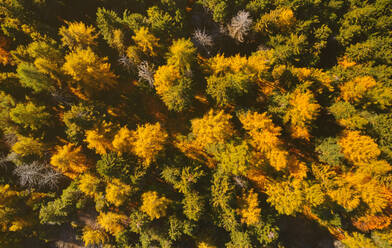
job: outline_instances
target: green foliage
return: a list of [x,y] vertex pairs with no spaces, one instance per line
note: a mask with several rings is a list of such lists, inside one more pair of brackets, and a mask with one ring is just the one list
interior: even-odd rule
[[28,104],[23,104],[19,103],[14,108],[10,110],[10,119],[22,128],[27,129],[33,131],[41,130],[42,128],[50,126],[51,120],[50,121],[51,116],[46,110],[45,106],[38,106],[30,102],[26,103]]
[[32,88],[35,92],[48,91],[54,90],[53,89],[55,82],[49,77],[43,73],[40,72],[34,65],[26,63],[20,63],[17,69],[17,73],[21,83],[24,87]]
[[341,149],[336,138],[332,138],[330,137],[325,139],[316,147],[315,151],[319,153],[319,160],[324,163],[331,165],[339,165],[341,164],[344,157],[342,153],[341,154]]
[[78,189],[77,184],[72,184],[63,191],[61,196],[53,201],[49,202],[41,208],[39,215],[40,221],[42,223],[55,224],[59,224],[66,223],[75,211],[75,207],[77,204],[77,202],[81,200],[81,193]]

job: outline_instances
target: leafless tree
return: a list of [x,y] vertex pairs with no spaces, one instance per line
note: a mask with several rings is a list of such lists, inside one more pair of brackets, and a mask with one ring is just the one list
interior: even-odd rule
[[138,65],[138,74],[139,78],[148,82],[151,88],[154,88],[154,77],[155,71],[153,67],[149,65],[147,61],[144,61]]
[[131,60],[124,54],[120,56],[118,60],[119,65],[120,65],[124,68],[129,72],[131,69],[132,63],[131,65]]
[[13,172],[19,179],[19,183],[22,187],[33,188],[42,188],[47,187],[51,189],[56,189],[58,184],[62,177],[62,175],[51,168],[46,164],[35,161],[29,164],[23,164],[16,167]]
[[192,35],[192,39],[197,47],[204,49],[208,52],[208,49],[214,45],[214,43],[211,35],[207,34],[205,30],[196,29],[193,33]]
[[245,37],[248,33],[251,27],[253,21],[252,20],[250,16],[249,12],[247,12],[242,10],[237,13],[237,15],[232,18],[231,22],[228,26],[229,35],[233,38],[237,40],[239,42],[243,42]]

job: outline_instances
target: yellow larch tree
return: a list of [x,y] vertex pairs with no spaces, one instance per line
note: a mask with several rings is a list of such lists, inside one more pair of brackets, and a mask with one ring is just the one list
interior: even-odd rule
[[88,226],[86,226],[83,230],[82,241],[83,239],[84,244],[86,247],[91,246],[97,246],[105,244],[109,239],[109,236],[102,230],[98,229],[94,229]]
[[149,32],[148,28],[142,27],[140,29],[136,31],[134,36],[132,36],[133,41],[134,41],[138,48],[146,54],[153,56],[157,56],[157,50],[159,47],[159,42],[158,44],[159,39]]
[[53,166],[57,168],[65,175],[71,178],[75,178],[78,175],[86,171],[89,167],[87,159],[81,150],[82,148],[73,144],[69,143],[61,147],[57,147],[57,151],[51,158],[50,162]]
[[176,85],[176,81],[180,79],[181,77],[180,72],[178,68],[172,65],[163,65],[158,68],[154,76],[154,84],[156,91],[158,95],[163,96],[175,85]]
[[267,202],[271,204],[280,214],[292,215],[296,212],[301,211],[303,203],[304,203],[305,199],[303,195],[301,182],[298,180],[293,180],[291,181],[276,182],[267,185],[266,192],[268,196]]
[[78,48],[73,51],[65,56],[66,61],[63,66],[63,69],[65,73],[73,77],[73,79],[82,83],[80,86],[83,93],[90,95],[95,91],[106,90],[113,88],[117,84],[116,80],[117,76],[110,70],[111,65],[107,61],[107,57],[101,58],[97,56],[89,46],[87,49]]
[[79,178],[79,182],[78,186],[80,190],[81,191],[85,194],[94,198],[98,197],[99,193],[99,189],[101,182],[101,180],[93,175],[89,173],[85,173]]
[[144,160],[144,165],[148,166],[155,160],[158,153],[164,149],[164,146],[167,141],[168,137],[167,133],[161,126],[159,122],[153,124],[146,124],[138,127],[133,133],[133,151],[136,155]]
[[132,152],[132,143],[133,139],[132,136],[132,132],[125,126],[124,125],[116,134],[112,142],[113,150],[121,154],[122,153]]
[[250,225],[258,223],[260,219],[260,216],[261,208],[259,208],[258,198],[258,194],[251,189],[248,194],[246,194],[242,200],[242,206],[238,211],[241,216],[241,222]]
[[230,114],[226,114],[223,110],[218,111],[211,110],[207,113],[201,118],[191,120],[192,130],[192,134],[195,138],[194,142],[197,147],[202,148],[210,144],[218,143],[222,143],[234,134],[234,129],[230,121],[231,117],[232,118]]
[[159,197],[158,193],[154,191],[148,191],[148,192],[142,194],[142,205],[140,208],[140,210],[147,214],[149,216],[151,220],[156,219],[158,219],[166,215],[166,211],[168,206],[170,202],[166,197]]
[[260,113],[250,111],[245,114],[240,115],[239,118],[242,124],[244,129],[247,130],[248,134],[251,136],[252,140],[251,144],[260,152],[267,152],[278,146],[280,143],[279,137],[281,132],[281,127],[275,126],[271,119],[267,115],[267,113],[260,114]]
[[284,119],[286,122],[290,121],[293,131],[293,137],[307,139],[309,139],[309,135],[308,128],[309,124],[315,119],[320,110],[320,106],[317,102],[312,92],[308,90],[302,91],[299,89],[297,89],[291,94],[289,104],[290,102],[290,107]]
[[111,124],[112,123],[103,123],[99,128],[91,130],[88,130],[85,132],[86,138],[84,141],[88,143],[87,147],[96,151],[96,153],[100,154],[101,155],[105,154],[110,151],[113,150],[112,140],[113,132],[113,128]]
[[267,113],[260,113],[248,111],[248,112],[239,116],[239,118],[244,128],[248,133],[251,138],[251,143],[256,150],[261,153],[268,159],[270,163],[275,169],[280,170],[287,166],[287,160],[288,152],[281,148],[281,142],[279,138],[281,132],[281,128],[275,125],[272,121],[267,115]]
[[345,83],[340,87],[341,93],[342,98],[346,101],[353,103],[359,102],[364,96],[367,91],[372,88],[377,84],[374,78],[370,76],[366,76],[362,77],[356,77],[353,79]]
[[344,156],[349,160],[354,163],[367,162],[376,158],[381,154],[380,150],[376,144],[371,137],[363,135],[358,131],[347,131],[343,137],[338,142],[342,149]]
[[45,149],[44,145],[37,139],[29,137],[19,136],[17,142],[13,145],[11,149],[16,153],[22,156],[27,156],[34,155],[43,156]]
[[118,179],[113,179],[107,184],[106,188],[106,192],[105,197],[107,201],[111,203],[115,206],[118,207],[124,203],[129,197],[132,191],[131,186],[127,184],[123,183]]
[[101,212],[98,217],[97,220],[98,224],[106,231],[115,236],[125,230],[125,226],[127,225],[128,221],[128,217],[124,215],[113,212]]
[[95,45],[96,41],[95,40],[98,36],[94,27],[92,26],[88,26],[82,22],[66,22],[68,25],[68,27],[62,26],[59,30],[59,32],[63,46],[67,46],[71,49],[73,49],[79,47],[84,48],[88,46]]

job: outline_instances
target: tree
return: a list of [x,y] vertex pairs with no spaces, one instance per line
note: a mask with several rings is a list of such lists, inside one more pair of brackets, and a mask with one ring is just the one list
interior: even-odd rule
[[244,195],[242,199],[242,205],[240,209],[238,211],[242,218],[241,217],[241,222],[246,224],[248,225],[252,225],[258,223],[260,219],[260,214],[261,210],[259,207],[258,198],[258,194],[251,189],[248,194]]
[[28,104],[23,104],[21,103],[17,104],[14,108],[10,110],[10,119],[14,122],[22,127],[22,128],[34,131],[40,130],[45,127],[49,127],[51,123],[50,118],[50,114],[44,110],[47,109],[43,106],[38,106],[31,102],[26,103]]
[[103,231],[98,229],[94,229],[88,226],[86,226],[85,228],[84,226],[82,239],[83,241],[85,246],[89,246],[104,245],[109,239],[108,235]]
[[123,183],[119,180],[117,179],[113,179],[112,181],[107,183],[105,197],[107,201],[111,203],[115,206],[118,207],[124,203],[129,197],[132,191],[132,187],[128,185]]
[[378,157],[380,153],[378,146],[369,136],[361,135],[359,131],[347,131],[344,136],[340,138],[339,143],[342,149],[344,156],[349,160],[354,163],[361,162],[367,162]]
[[308,127],[312,121],[316,118],[320,110],[320,106],[315,99],[314,95],[308,90],[302,92],[297,88],[292,94],[289,101],[290,107],[285,117],[286,122],[290,121],[293,128],[293,136],[299,138],[309,139]]
[[159,197],[158,193],[154,191],[149,191],[142,194],[142,201],[143,203],[141,207],[140,206],[140,210],[147,214],[150,218],[151,220],[156,219],[166,216],[166,211],[168,206],[170,202],[167,198],[163,197]]
[[98,8],[97,11],[97,26],[104,39],[109,45],[113,47],[114,45],[114,31],[117,30],[121,30],[121,29],[124,25],[122,20],[121,19],[114,11],[105,9],[106,8]]
[[267,202],[269,203],[281,214],[291,215],[299,211],[305,200],[301,188],[301,183],[298,181],[282,181],[284,182],[279,182],[271,184],[267,186],[266,194],[268,195]]
[[123,231],[124,231],[126,225],[128,221],[128,217],[124,215],[118,214],[114,212],[101,212],[98,217],[97,220],[98,224],[106,231],[115,236],[119,234]]
[[56,224],[61,224],[67,222],[72,215],[76,209],[75,208],[76,203],[80,200],[81,194],[76,185],[77,184],[72,184],[63,191],[61,197],[47,203],[47,205],[43,206],[40,210],[39,214],[39,218],[41,223]]
[[291,9],[283,8],[279,8],[274,10],[273,10],[268,13],[263,15],[257,22],[255,26],[255,29],[260,32],[265,33],[272,33],[276,30],[281,31],[281,32],[289,30],[296,22],[297,21],[292,10]]
[[229,35],[233,38],[237,40],[239,42],[244,42],[244,38],[248,33],[252,25],[252,20],[250,16],[249,12],[243,11],[239,11],[236,16],[235,16],[231,19],[231,23],[228,26]]
[[353,103],[358,103],[365,95],[368,90],[372,88],[377,84],[373,77],[368,76],[364,76],[366,77],[357,77],[352,80],[348,81],[340,87],[341,93],[342,98],[346,101]]
[[223,110],[219,111],[215,111],[212,109],[201,118],[191,120],[192,129],[192,134],[195,140],[194,141],[197,146],[201,148],[205,147],[210,144],[218,143],[222,143],[232,136],[234,132],[234,128],[230,122],[231,116],[230,114],[226,114]]
[[100,58],[94,53],[90,47],[86,49],[77,48],[73,51],[65,56],[66,61],[63,67],[64,72],[69,75],[73,77],[74,80],[82,82],[80,86],[84,94],[91,95],[93,92],[111,89],[117,84],[116,80],[117,76],[112,72],[110,70],[110,64],[106,62],[108,57]]
[[12,147],[12,151],[22,156],[31,156],[38,155],[36,156],[41,157],[43,156],[46,149],[45,148],[44,144],[43,144],[37,139],[32,138],[28,137],[19,136],[17,141]]
[[85,131],[93,128],[93,124],[96,122],[97,118],[96,116],[97,114],[93,107],[90,105],[78,104],[80,105],[72,105],[68,111],[64,112],[62,120],[67,128],[66,133],[70,141],[77,143],[81,142],[85,136]]
[[169,48],[167,64],[176,67],[174,68],[179,68],[181,72],[188,71],[190,70],[192,65],[195,63],[196,53],[196,49],[193,44],[189,39],[183,39],[185,38],[174,41],[173,43]]
[[154,162],[156,158],[160,151],[162,151],[167,140],[168,136],[167,132],[162,128],[159,122],[153,124],[146,124],[142,126],[138,126],[137,130],[133,132],[133,151],[136,155],[144,160],[143,163],[147,166]]
[[82,152],[82,148],[70,143],[61,147],[57,147],[57,151],[51,158],[50,162],[53,166],[57,168],[65,175],[71,178],[76,178],[76,176],[83,173],[89,168],[89,164],[86,157]]
[[102,155],[113,149],[112,143],[108,137],[109,136],[108,131],[109,133],[111,128],[110,126],[108,127],[104,127],[97,130],[89,130],[85,131],[86,137],[84,141],[88,143],[88,148],[93,149],[99,154]]
[[80,176],[79,181],[78,188],[79,186],[80,191],[84,193],[85,195],[90,196],[96,198],[99,194],[101,184],[101,180],[93,175],[89,173],[85,173]]
[[271,119],[268,117],[266,112],[262,114],[255,112],[248,111],[248,112],[239,116],[239,118],[244,128],[248,133],[252,139],[251,143],[258,151],[265,152],[269,151],[281,144],[279,138],[282,129],[278,126],[274,125]]
[[134,36],[132,36],[132,38],[138,48],[144,53],[150,56],[157,56],[157,51],[159,48],[159,39],[149,32],[148,28],[142,27],[140,29],[136,31]]
[[250,156],[251,158],[249,147],[245,141],[239,144],[232,143],[225,143],[224,145],[216,147],[216,151],[213,151],[215,158],[218,162],[219,169],[220,169],[226,173],[237,175],[244,175],[248,169],[250,165]]
[[164,65],[159,67],[154,75],[154,84],[157,94],[160,95],[163,101],[169,110],[173,110],[179,112],[185,110],[190,104],[191,98],[190,94],[191,90],[192,80],[188,77],[180,74],[179,69],[172,65]]
[[32,88],[34,91],[38,93],[44,91],[49,91],[49,92],[54,90],[55,83],[53,79],[52,79],[47,75],[39,71],[33,64],[27,63],[19,63],[17,69],[17,73],[21,83],[24,87]]
[[85,47],[96,45],[96,41],[95,40],[98,36],[98,35],[94,33],[96,32],[94,27],[92,26],[88,26],[82,22],[67,22],[65,23],[69,26],[67,27],[64,26],[60,27],[59,32],[63,46],[67,46],[72,50],[79,47],[82,48],[87,48]]
[[132,143],[133,141],[132,132],[125,126],[121,128],[114,137],[112,144],[114,151],[116,151],[121,154],[121,153],[125,153],[133,151],[132,150]]

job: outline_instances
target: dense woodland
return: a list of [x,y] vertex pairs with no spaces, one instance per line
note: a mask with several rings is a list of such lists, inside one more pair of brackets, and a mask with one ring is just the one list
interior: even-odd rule
[[0,0],[0,248],[56,247],[147,248],[151,247],[212,248],[278,248],[309,247],[285,236],[282,224],[288,219],[296,219],[313,224],[333,240],[335,248],[392,248],[392,0],[39,0]]

